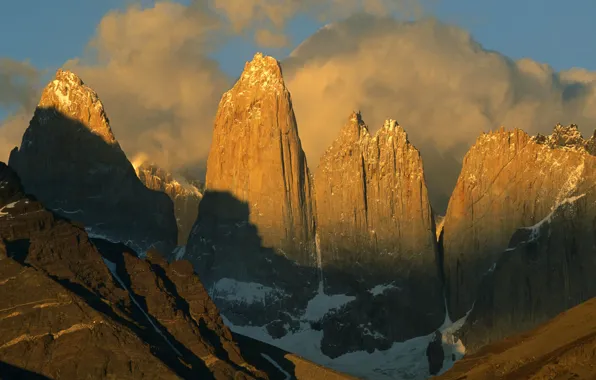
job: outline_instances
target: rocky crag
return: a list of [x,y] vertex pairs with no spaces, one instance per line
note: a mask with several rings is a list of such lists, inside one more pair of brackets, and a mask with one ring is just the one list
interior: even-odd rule
[[237,325],[265,326],[269,335],[279,337],[299,328],[300,323],[293,319],[313,296],[318,286],[316,265],[315,228],[311,179],[299,138],[290,95],[284,84],[279,63],[273,58],[257,54],[252,61],[247,63],[238,82],[222,97],[216,117],[211,148],[208,156],[205,189],[200,205],[198,217],[187,244],[185,258],[191,260],[224,316]]
[[202,195],[198,187],[185,180],[181,183],[170,173],[153,164],[143,163],[135,167],[137,175],[143,184],[150,189],[166,193],[170,198],[174,204],[174,210],[177,222],[178,230],[178,236],[177,243],[180,247],[185,245],[193,225],[197,218],[198,212],[198,208]]
[[103,106],[96,93],[88,87],[73,73],[58,69],[55,79],[46,86],[32,119],[24,134],[20,148],[16,148],[11,152],[9,164],[19,175],[26,190],[58,214],[83,223],[91,234],[127,244],[140,253],[154,247],[167,254],[176,246],[176,221],[171,200],[163,193],[147,189],[136,176],[134,169],[114,137]]
[[596,295],[596,286],[591,279],[596,268],[594,225],[596,218],[596,195],[593,184],[596,178],[596,158],[593,154],[594,137],[584,141],[575,125],[565,127],[557,125],[550,136],[531,136],[520,130],[490,132],[480,137],[465,158],[461,174],[448,208],[443,231],[445,274],[449,308],[452,320],[471,310],[460,334],[469,352],[473,352],[483,345],[530,328]]
[[[357,299],[345,306],[350,312],[349,320],[334,318],[325,319],[329,329],[340,322],[351,327],[337,332],[342,335],[342,349],[363,349],[363,342],[378,340],[387,344],[430,333],[444,321],[444,311],[442,287],[436,262],[438,253],[433,216],[429,201],[420,154],[409,142],[405,131],[393,120],[387,120],[375,135],[371,136],[359,113],[352,113],[339,136],[321,158],[315,177],[318,240],[321,253],[326,290],[331,293],[357,295]],[[369,349],[375,345],[368,342]],[[348,335],[353,335],[351,343]]]
[[[390,348],[395,342],[434,332],[444,321],[444,302],[439,271],[436,264],[438,250],[420,155],[408,141],[404,130],[390,119],[375,136],[370,136],[358,115],[353,115],[340,136],[322,160],[315,179],[311,179],[299,138],[289,93],[285,87],[279,64],[272,58],[257,54],[245,69],[235,86],[222,97],[215,122],[214,137],[207,164],[206,188],[184,257],[191,260],[232,329],[283,347],[297,334],[309,334],[309,343],[295,352],[314,358],[336,358],[351,352]],[[423,346],[419,360],[425,362],[426,337]],[[320,347],[314,357],[309,346]]]
[[[257,227],[264,246],[272,248],[301,265],[311,266],[316,264],[314,244],[314,214],[311,199],[311,180],[298,132],[290,95],[284,84],[280,65],[275,59],[257,54],[252,61],[247,63],[241,76],[233,88],[223,95],[215,120],[212,143],[208,157],[205,187],[207,192],[228,193],[240,201],[249,204],[249,222]],[[216,210],[228,208],[225,204],[213,206]]]
[[90,237],[81,225],[71,222],[44,208],[42,204],[25,195],[16,173],[0,162],[0,377],[10,379],[31,378],[56,379],[60,378],[175,379],[289,379],[308,380],[313,378],[352,379],[347,376],[320,366],[289,353],[231,332],[224,324],[219,312],[188,261],[178,261],[168,264],[160,254],[151,249],[143,260],[124,245]]
[[0,162],[0,293],[0,361],[53,378],[112,378],[127,379],[150,378],[160,379],[195,378],[235,379],[268,378],[265,374],[246,362],[215,307],[187,261],[179,261],[169,266],[160,255],[150,250],[146,260],[138,259],[126,246],[89,238],[83,227],[72,223],[45,209],[40,203],[25,196],[15,173]]

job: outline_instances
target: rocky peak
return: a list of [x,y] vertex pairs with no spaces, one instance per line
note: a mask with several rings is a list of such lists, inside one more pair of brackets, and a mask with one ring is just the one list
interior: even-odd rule
[[354,112],[350,116],[347,122],[341,130],[339,139],[336,141],[340,141],[343,143],[358,141],[368,138],[370,135],[368,130],[368,126],[364,122],[360,112]]
[[178,228],[178,239],[177,241],[179,246],[185,245],[193,225],[197,218],[199,203],[202,197],[199,188],[181,176],[176,176],[156,165],[145,161],[141,164],[139,160],[133,160],[133,166],[138,177],[147,188],[158,191],[163,192],[168,195],[174,204],[174,212],[176,217]]
[[[388,119],[372,138],[359,114],[353,113],[330,148],[322,155],[315,177],[317,216],[317,229],[326,289],[331,293],[358,294],[358,300],[366,299],[372,289],[387,287],[387,291],[375,295],[375,302],[381,303],[394,322],[378,318],[370,326],[388,341],[392,342],[431,332],[439,326],[444,317],[441,288],[435,260],[437,249],[434,224],[426,187],[420,153],[408,142],[406,133],[394,120]],[[370,322],[371,315],[365,304],[355,301],[347,306],[352,308],[349,321],[333,320],[328,323],[349,323],[354,332],[343,338],[349,342],[343,349],[359,350],[365,334],[358,326]],[[405,318],[410,314],[425,316],[415,322]],[[378,348],[373,341],[367,349]],[[391,325],[399,325],[399,329],[387,329]],[[392,289],[407,289],[407,294]],[[350,284],[360,284],[353,290]],[[429,302],[418,302],[423,299]]]
[[584,139],[576,124],[571,124],[567,126],[563,126],[558,123],[554,128],[551,135],[546,136],[539,134],[531,138],[539,144],[547,145],[552,148],[567,149],[579,151],[586,151],[591,154],[593,154],[591,148],[591,141],[593,141],[593,137],[588,140]]
[[[273,58],[258,54],[247,64],[238,82],[223,96],[216,116],[211,147],[207,161],[206,192],[226,192],[241,202],[246,202],[249,209],[250,222],[257,226],[265,246],[280,250],[296,261],[305,264],[313,264],[314,238],[314,222],[312,209],[310,176],[298,132],[290,95],[285,87],[278,62]],[[228,204],[214,205],[215,209],[230,209]]]
[[[138,378],[267,379],[267,375],[247,362],[220,315],[189,263],[179,261],[169,265],[160,255],[150,251],[145,261],[131,254],[126,246],[92,238],[80,226],[58,217],[38,202],[25,196],[19,189],[18,177],[4,164],[0,162],[0,207],[0,340],[0,372],[5,376],[5,362],[33,371],[47,378],[107,378],[130,379]],[[85,350],[72,350],[83,345]]]
[[146,162],[134,167],[136,173],[139,178],[148,188],[159,191],[163,191],[172,198],[190,196],[202,197],[199,189],[194,185],[182,178],[176,177],[173,174],[154,164]]
[[44,90],[40,102],[24,134],[20,147],[10,153],[9,166],[18,173],[26,192],[33,195],[51,209],[62,216],[83,223],[92,234],[127,244],[141,254],[151,247],[156,247],[167,254],[176,246],[176,223],[172,202],[166,195],[146,188],[137,177],[133,167],[113,135],[104,108],[95,91],[84,85],[81,79],[69,71],[58,70],[55,77]]
[[248,86],[252,87],[259,86],[270,91],[284,86],[281,67],[278,61],[274,58],[269,56],[265,56],[261,53],[256,53],[252,61],[246,63],[240,79],[237,84],[239,86]]
[[89,87],[85,85],[81,79],[75,74],[67,70],[60,69],[56,71],[55,79],[50,82],[43,91],[41,99],[38,105],[39,108],[52,108],[66,116],[80,122],[85,125],[94,133],[98,135],[106,142],[111,144],[115,144],[116,140],[113,134],[102,103],[98,97],[97,93]]

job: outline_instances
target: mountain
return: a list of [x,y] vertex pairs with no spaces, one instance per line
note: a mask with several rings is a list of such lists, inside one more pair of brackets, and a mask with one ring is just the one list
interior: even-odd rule
[[0,236],[2,240],[0,274],[0,360],[53,378],[57,376],[72,378],[189,378],[193,376],[222,379],[243,378],[268,378],[244,360],[228,329],[224,325],[215,307],[188,262],[178,261],[169,266],[155,251],[148,252],[146,260],[140,259],[125,246],[89,237],[82,226],[73,224],[43,207],[40,203],[25,196],[15,173],[2,163],[0,167]]
[[251,62],[247,62],[243,74],[233,88],[223,95],[215,121],[213,140],[207,162],[205,192],[200,204],[198,217],[187,244],[185,258],[191,260],[224,316],[235,325],[265,326],[271,336],[279,337],[299,328],[300,324],[294,317],[302,312],[317,289],[317,259],[314,240],[314,214],[311,195],[311,180],[298,134],[289,94],[284,85],[280,66],[275,59],[257,53]]
[[481,136],[466,156],[460,177],[448,208],[443,231],[444,257],[449,308],[452,319],[465,311],[468,315],[466,322],[458,333],[470,354],[488,343],[531,328],[596,295],[596,285],[592,280],[596,265],[594,254],[596,239],[593,222],[596,218],[596,193],[592,187],[596,177],[596,157],[592,155],[593,138],[584,141],[575,125],[565,127],[557,125],[550,136],[531,136],[520,130],[507,131],[503,129]]
[[103,106],[96,93],[71,72],[58,70],[54,79],[46,87],[32,119],[24,134],[20,148],[16,148],[11,152],[9,164],[19,175],[26,191],[34,196],[59,215],[81,222],[93,236],[102,236],[112,241],[125,243],[142,254],[152,247],[168,254],[176,245],[176,221],[171,200],[163,193],[147,189],[137,177],[133,167],[120,147],[113,134]]
[[0,379],[33,378],[45,379],[64,378],[173,379],[291,379],[305,380],[315,378],[338,380],[351,378],[276,348],[230,332],[189,262],[181,260],[168,264],[159,253],[151,249],[144,260],[124,245],[90,237],[82,226],[60,216],[25,194],[17,175],[5,163],[0,163]]
[[[311,182],[305,156],[299,138],[290,95],[284,84],[280,65],[275,59],[258,53],[251,62],[246,63],[243,73],[232,89],[225,93],[220,102],[214,125],[212,145],[208,156],[205,188],[205,192],[229,194],[249,206],[249,222],[257,227],[264,246],[272,248],[301,265],[315,266],[313,208],[311,202]],[[215,213],[230,208],[224,203],[218,203],[220,198],[210,198]],[[197,226],[200,232],[202,226],[199,219]]]
[[168,195],[174,204],[174,210],[177,222],[178,230],[177,244],[183,247],[186,243],[193,225],[197,218],[199,202],[203,196],[196,186],[183,179],[181,184],[172,174],[153,164],[143,163],[134,167],[137,175],[141,181],[147,188],[158,191],[162,191]]
[[[321,365],[368,379],[423,378],[429,374],[428,360],[425,351],[439,330],[442,337],[439,344],[445,352],[458,358],[462,355],[461,344],[453,334],[455,324],[445,319],[444,300],[437,260],[439,256],[432,213],[429,205],[420,155],[408,141],[404,130],[391,120],[374,137],[368,136],[359,161],[357,152],[343,157],[341,151],[359,148],[356,141],[340,138],[336,159],[331,152],[326,160],[334,167],[327,173],[320,169],[312,178],[301,148],[291,102],[279,65],[275,59],[257,54],[246,66],[237,83],[222,98],[215,122],[214,137],[207,163],[206,187],[184,257],[191,261],[229,327],[234,332],[300,355]],[[341,219],[341,209],[359,210],[354,223],[346,224],[345,243],[357,237],[363,245],[348,252],[335,252],[333,246],[344,244],[333,223]],[[364,134],[348,125],[345,133]],[[369,235],[372,228],[379,233],[374,238]],[[367,219],[371,224],[357,224]],[[357,257],[367,261],[355,262]]]
[[374,136],[370,135],[359,113],[352,113],[338,137],[322,156],[315,177],[317,234],[327,292],[355,295],[357,299],[346,306],[350,314],[349,318],[337,316],[324,321],[330,326],[343,326],[335,329],[342,337],[338,352],[377,348],[388,348],[392,343],[431,333],[443,323],[445,314],[442,287],[437,262],[438,251],[433,215],[429,201],[420,153],[409,143],[405,131],[393,120],[387,120]]
[[562,313],[555,318],[531,330],[488,345],[484,347],[472,355],[468,355],[454,365],[452,369],[441,376],[432,378],[438,380],[449,380],[462,379],[473,380],[496,379],[529,379],[533,380],[552,379],[594,379],[596,372],[596,298],[593,298],[575,307]]

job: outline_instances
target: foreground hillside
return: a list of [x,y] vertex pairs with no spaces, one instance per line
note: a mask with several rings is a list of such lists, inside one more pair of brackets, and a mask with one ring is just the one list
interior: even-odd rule
[[497,379],[531,379],[535,380],[558,379],[596,379],[596,298],[592,298],[584,303],[560,314],[555,318],[531,331],[513,336],[502,341],[485,346],[472,355],[465,357],[454,365],[451,370],[441,376],[433,378],[439,380],[454,380],[459,379],[474,380]]

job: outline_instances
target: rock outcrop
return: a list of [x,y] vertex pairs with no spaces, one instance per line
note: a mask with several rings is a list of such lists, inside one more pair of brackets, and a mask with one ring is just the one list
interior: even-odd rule
[[213,140],[208,158],[205,189],[200,205],[198,217],[187,243],[185,257],[191,260],[220,310],[233,324],[243,326],[265,326],[271,336],[280,337],[301,326],[295,317],[303,311],[317,289],[317,257],[315,253],[315,229],[309,172],[298,134],[289,93],[284,84],[279,63],[273,58],[256,54],[253,60],[247,63],[240,78],[233,88],[223,95],[215,121]]
[[146,260],[140,259],[125,246],[98,239],[90,239],[84,229],[47,210],[38,202],[24,196],[16,174],[5,165],[0,165],[0,362],[52,378],[178,379],[183,378],[241,379],[268,378],[265,373],[256,369],[244,359],[228,328],[224,326],[218,311],[193,271],[190,263],[181,260],[168,265],[160,255],[150,251]]
[[150,189],[166,193],[174,203],[174,210],[177,222],[178,230],[178,236],[177,243],[180,247],[185,245],[198,214],[198,208],[202,195],[198,188],[194,185],[185,180],[182,184],[170,173],[162,169],[155,165],[144,163],[135,168],[137,175],[143,184]]
[[[371,136],[359,113],[353,113],[337,138],[321,158],[315,177],[317,215],[317,234],[327,292],[357,295],[357,300],[346,306],[350,311],[349,321],[342,317],[341,324],[352,326],[353,342],[349,342],[346,330],[341,331],[342,350],[362,349],[363,342],[370,340],[371,329],[378,340],[386,342],[400,341],[433,332],[444,320],[443,292],[437,261],[438,252],[433,215],[429,201],[420,154],[409,142],[405,130],[393,120],[387,120],[375,135]],[[332,319],[328,323],[337,325],[339,321]]]
[[486,344],[500,340],[511,335],[529,330],[570,308],[596,296],[596,284],[593,280],[596,271],[594,222],[596,221],[596,193],[593,188],[596,171],[596,156],[591,164],[584,164],[586,177],[582,179],[583,184],[579,186],[578,192],[559,202],[547,216],[532,226],[517,230],[511,239],[508,247],[502,254],[480,284],[473,309],[458,334],[465,343],[467,352],[473,353]]
[[[264,246],[273,249],[280,254],[303,266],[316,266],[314,243],[314,220],[311,199],[311,179],[298,133],[290,95],[284,84],[280,65],[275,59],[257,53],[251,62],[247,62],[242,75],[232,89],[223,95],[216,116],[211,147],[207,163],[205,191],[229,194],[249,207],[249,222],[255,226]],[[215,213],[225,214],[229,209],[223,198],[210,197],[210,201],[215,203],[209,206]],[[204,233],[205,227],[199,223],[201,219],[199,214],[195,240]],[[206,201],[206,196],[201,203],[201,209]]]
[[55,77],[44,90],[41,99],[29,126],[24,134],[20,148],[15,148],[11,153],[9,164],[19,175],[26,190],[58,214],[83,223],[91,234],[126,244],[141,253],[152,247],[168,254],[176,245],[176,221],[171,200],[163,193],[147,189],[138,179],[132,166],[113,135],[104,108],[96,93],[88,87],[73,73],[59,69]]
[[532,326],[596,294],[596,289],[588,279],[595,268],[593,227],[596,211],[593,206],[596,199],[592,184],[596,179],[596,158],[591,153],[592,140],[583,140],[576,126],[564,127],[558,125],[551,136],[530,136],[520,130],[507,131],[501,130],[481,136],[465,157],[462,171],[448,208],[443,230],[444,262],[449,311],[453,320],[460,318],[474,306],[468,322],[477,324],[479,328],[495,327],[493,333],[474,337],[468,334],[470,347]]

